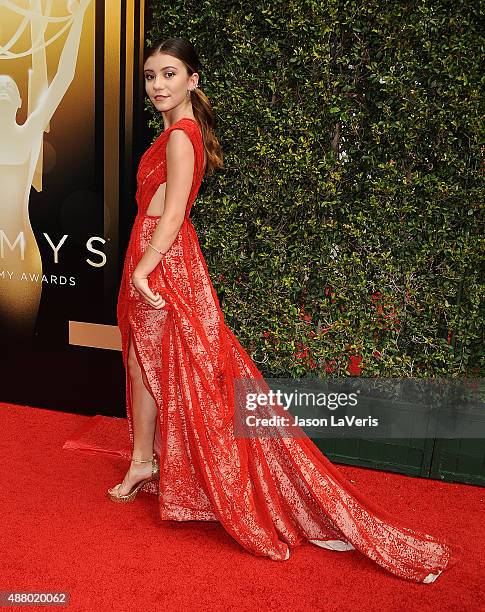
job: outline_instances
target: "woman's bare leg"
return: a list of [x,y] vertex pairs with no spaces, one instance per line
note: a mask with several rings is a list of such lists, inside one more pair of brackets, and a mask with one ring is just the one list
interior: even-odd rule
[[[153,455],[153,449],[157,415],[157,409],[154,399],[149,390],[148,382],[138,362],[134,348],[132,334],[130,334],[130,342],[128,354],[128,368],[131,385],[133,428],[134,442],[132,459],[151,459]],[[151,463],[144,463],[140,464],[132,462],[128,471],[121,485],[114,487],[115,494],[124,495],[130,492],[137,482],[151,475],[152,467]]]

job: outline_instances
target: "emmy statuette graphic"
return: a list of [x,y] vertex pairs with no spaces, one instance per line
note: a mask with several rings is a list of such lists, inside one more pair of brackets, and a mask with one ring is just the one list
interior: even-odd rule
[[[66,0],[66,17],[51,17],[53,0],[15,0],[0,0],[0,274],[0,317],[8,323],[9,329],[14,335],[27,337],[33,334],[42,292],[42,262],[39,249],[29,220],[29,200],[31,185],[40,193],[42,186],[43,133],[49,131],[49,123],[74,78],[85,12],[92,0]],[[22,104],[22,98],[16,81],[8,72],[9,63],[30,55],[33,64],[28,75],[28,109],[26,121],[20,125],[16,121],[17,112]],[[47,77],[46,48],[66,31],[65,44],[59,58],[57,71],[49,85]],[[20,22],[16,31],[9,40],[5,40],[5,16],[13,14],[19,17]],[[15,51],[15,46],[24,31],[30,25],[31,45],[28,50]],[[60,28],[46,41],[45,34],[49,24]],[[36,279],[40,282],[26,282],[21,279],[23,272]]]

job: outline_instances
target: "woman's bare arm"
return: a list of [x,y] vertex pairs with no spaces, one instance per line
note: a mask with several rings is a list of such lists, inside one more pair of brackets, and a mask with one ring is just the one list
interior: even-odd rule
[[[184,131],[175,129],[169,136],[166,147],[166,155],[167,173],[164,209],[150,242],[156,249],[161,250],[163,254],[167,252],[175,240],[177,236],[184,219],[188,199],[192,185],[195,161],[194,149],[190,139]],[[164,256],[148,246],[133,273],[132,280],[135,286],[151,304],[155,305],[156,301],[155,296],[148,287],[147,277],[152,272]]]

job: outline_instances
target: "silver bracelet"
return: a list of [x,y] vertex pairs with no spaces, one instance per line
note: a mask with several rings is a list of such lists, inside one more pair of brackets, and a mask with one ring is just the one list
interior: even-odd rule
[[164,253],[155,247],[150,243],[148,243],[148,247],[149,246],[160,254],[164,255],[162,254]]

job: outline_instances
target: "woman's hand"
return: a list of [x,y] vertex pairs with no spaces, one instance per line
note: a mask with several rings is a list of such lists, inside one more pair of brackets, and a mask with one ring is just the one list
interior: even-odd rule
[[149,286],[147,277],[143,276],[138,273],[134,272],[132,275],[132,282],[134,286],[139,292],[148,304],[152,306],[157,309],[161,309],[165,306],[166,302],[163,298],[159,293],[155,294],[152,292]]

